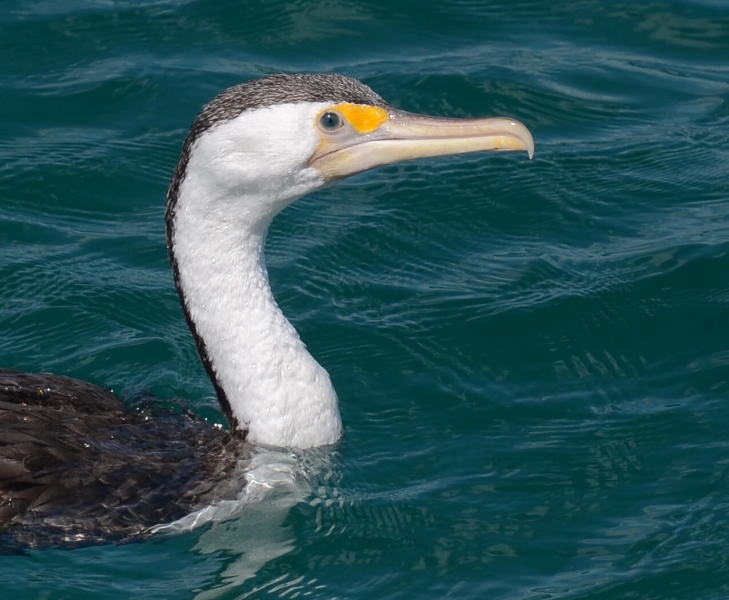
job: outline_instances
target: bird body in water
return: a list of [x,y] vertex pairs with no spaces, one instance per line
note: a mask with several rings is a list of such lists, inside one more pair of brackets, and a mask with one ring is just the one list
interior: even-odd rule
[[231,430],[220,430],[187,413],[153,410],[131,411],[111,393],[93,385],[59,376],[0,370],[0,530],[8,538],[29,546],[132,539],[148,535],[153,528],[225,499],[234,499],[244,483],[240,476],[258,444],[300,449],[334,444],[343,434],[337,399],[328,374],[311,355],[274,300],[263,256],[266,236],[274,216],[298,198],[335,181],[376,167],[410,159],[489,150],[526,150],[531,158],[534,146],[528,129],[512,118],[448,119],[415,115],[394,109],[361,81],[338,75],[276,75],[232,87],[212,100],[193,123],[168,191],[166,217],[168,251],[182,308]]

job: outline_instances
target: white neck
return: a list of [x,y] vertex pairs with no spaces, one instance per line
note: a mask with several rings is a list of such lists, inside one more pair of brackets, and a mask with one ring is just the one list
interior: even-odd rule
[[[225,178],[231,175],[216,168],[205,152],[205,145],[214,146],[208,133],[205,142],[198,145],[187,167],[187,174],[180,188],[171,224],[172,255],[177,265],[180,289],[190,318],[204,344],[217,383],[226,395],[234,418],[241,429],[246,429],[249,441],[279,446],[304,448],[334,443],[341,435],[342,428],[336,395],[327,373],[307,351],[297,332],[282,313],[272,294],[264,259],[265,238],[274,213],[311,189],[322,186],[320,176],[312,172],[294,175],[289,181],[257,181],[251,172],[248,181],[240,181],[244,174],[236,172],[234,186]],[[272,203],[278,208],[270,211]]]

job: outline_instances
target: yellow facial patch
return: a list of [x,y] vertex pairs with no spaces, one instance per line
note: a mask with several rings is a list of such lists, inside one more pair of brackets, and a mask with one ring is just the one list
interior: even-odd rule
[[389,120],[388,110],[378,107],[361,105],[346,103],[331,107],[341,113],[350,125],[360,134],[365,134],[370,133]]

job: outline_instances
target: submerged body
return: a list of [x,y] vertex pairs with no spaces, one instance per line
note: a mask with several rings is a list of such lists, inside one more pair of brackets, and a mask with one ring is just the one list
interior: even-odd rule
[[239,437],[212,426],[188,412],[157,409],[145,404],[131,410],[110,392],[82,381],[48,374],[30,374],[0,369],[0,457],[0,532],[4,531],[18,543],[29,546],[70,545],[144,537],[156,525],[170,522],[222,500],[235,500],[245,483],[243,473],[252,453],[252,447]]
[[212,428],[192,416],[130,411],[110,393],[92,385],[56,376],[0,371],[0,530],[23,544],[34,545],[133,538],[145,535],[154,527],[238,494],[245,482],[240,476],[253,451],[251,443],[285,447],[308,448],[336,443],[342,432],[337,397],[327,373],[311,355],[278,306],[269,287],[264,255],[265,237],[275,215],[298,198],[335,181],[375,167],[409,159],[488,150],[523,150],[533,154],[533,141],[526,127],[509,118],[463,120],[426,117],[398,111],[358,80],[336,75],[277,75],[230,88],[207,105],[191,127],[168,192],[166,216],[168,250],[182,308],[201,357],[232,430],[228,433]]

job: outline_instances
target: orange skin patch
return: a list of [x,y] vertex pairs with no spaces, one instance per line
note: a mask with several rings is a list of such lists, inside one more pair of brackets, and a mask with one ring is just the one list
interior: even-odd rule
[[341,113],[350,125],[360,134],[365,134],[370,133],[389,120],[389,116],[388,111],[379,107],[345,103],[331,107]]

